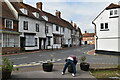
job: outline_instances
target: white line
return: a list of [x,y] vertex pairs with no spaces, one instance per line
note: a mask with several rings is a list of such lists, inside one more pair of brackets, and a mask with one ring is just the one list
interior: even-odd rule
[[41,56],[43,55],[38,55]]
[[30,64],[35,64],[37,62],[30,62]]
[[12,58],[9,60],[14,60],[25,59],[29,57],[21,57],[19,58]]

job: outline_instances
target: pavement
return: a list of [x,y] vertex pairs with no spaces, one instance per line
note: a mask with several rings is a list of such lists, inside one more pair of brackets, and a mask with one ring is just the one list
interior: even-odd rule
[[[61,74],[64,64],[65,63],[60,63],[56,64],[58,63],[53,63],[54,67],[53,65],[53,71],[51,72],[44,72],[42,68],[42,65],[32,66],[25,67],[21,67],[20,66],[19,71],[14,71],[12,74],[12,79],[17,78],[86,78],[90,79],[90,78],[95,80],[97,79],[93,76],[92,75],[90,71],[84,71],[80,70],[80,64],[77,64],[76,68],[77,72],[77,73],[76,77],[74,77],[71,75],[72,74],[67,71],[69,70],[66,70],[66,74],[64,75]],[[90,68],[92,69],[93,68],[99,69],[97,68],[111,68],[115,66],[115,65],[108,64],[110,65],[104,64],[90,64]]]
[[53,71],[51,72],[44,72],[42,68],[42,65],[27,67],[22,67],[18,70],[20,71],[16,71],[12,73],[12,78],[95,78],[94,75],[93,77],[89,71],[84,71],[80,70],[79,64],[78,63],[76,69],[77,67],[77,72],[76,77],[74,77],[70,74],[72,73],[69,73],[66,69],[66,74],[64,75],[61,74],[64,64],[63,63],[59,64],[61,63],[57,64],[54,64]]

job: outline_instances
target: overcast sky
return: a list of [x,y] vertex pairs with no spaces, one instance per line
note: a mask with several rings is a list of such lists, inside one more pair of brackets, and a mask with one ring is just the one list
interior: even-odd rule
[[43,10],[52,14],[55,15],[55,11],[57,10],[61,11],[61,17],[66,20],[68,21],[72,21],[71,20],[79,26],[83,34],[84,32],[85,31],[90,32],[94,32],[94,25],[92,25],[92,20],[106,7],[111,3],[116,3],[119,1],[117,0],[30,0],[32,1],[28,0],[24,0],[24,2],[33,6],[34,7],[36,7],[36,2],[43,2]]

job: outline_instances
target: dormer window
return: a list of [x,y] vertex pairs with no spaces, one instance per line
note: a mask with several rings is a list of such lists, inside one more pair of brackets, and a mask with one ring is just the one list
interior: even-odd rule
[[39,13],[35,12],[33,12],[33,15],[37,18],[39,18]]
[[117,9],[113,9],[111,10],[110,11],[110,18],[114,18],[118,17],[118,10]]
[[27,15],[28,13],[27,9],[23,8],[19,10],[21,11],[21,12]]
[[118,14],[117,10],[114,10],[114,15],[117,15]]
[[48,21],[48,17],[46,16],[42,16],[42,18],[46,20],[47,21]]
[[113,15],[113,10],[110,11],[110,16]]

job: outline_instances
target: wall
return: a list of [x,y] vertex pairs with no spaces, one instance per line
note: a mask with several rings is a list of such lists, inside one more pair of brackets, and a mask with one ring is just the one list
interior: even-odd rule
[[20,52],[20,48],[18,47],[4,47],[0,48],[1,51],[2,49],[2,53],[7,53],[8,54],[12,53],[16,53]]
[[[28,17],[20,16],[19,17],[19,31],[23,33],[19,36],[24,37],[24,33],[33,33],[37,34],[33,37],[37,38],[37,42],[38,40],[37,45],[38,46],[30,47],[25,47],[25,50],[34,50],[39,49],[39,38],[46,38],[45,29],[45,22],[34,19]],[[23,27],[23,21],[28,21],[28,30],[24,30]],[[39,32],[36,32],[36,23],[39,24]]]
[[[100,50],[113,51],[118,51],[118,18],[109,18],[110,16],[110,10],[105,10],[96,20],[95,22],[96,26],[96,31],[97,33],[96,34],[98,38],[97,42],[95,46],[96,46],[96,50]],[[108,29],[110,30],[106,31],[100,31],[100,23],[106,23],[107,21],[108,25]]]
[[[53,24],[49,23],[46,23],[46,26],[48,26],[48,33],[46,33],[46,38],[47,36],[46,41],[46,45],[47,49],[52,49],[53,47]],[[48,46],[48,36],[51,37],[50,39],[51,43],[50,41],[50,46]]]
[[[120,7],[118,10],[119,15],[118,28],[118,50],[120,53]],[[120,5],[120,0],[119,3]]]
[[65,28],[64,36],[64,40],[66,41],[64,41],[66,45],[70,45],[71,43],[71,30],[67,28]]

